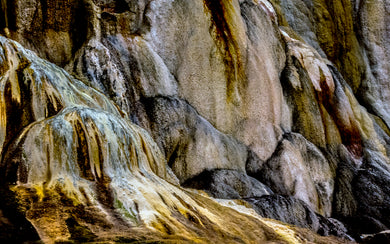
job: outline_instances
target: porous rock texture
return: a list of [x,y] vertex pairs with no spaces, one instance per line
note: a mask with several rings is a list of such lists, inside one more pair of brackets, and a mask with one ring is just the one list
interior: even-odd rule
[[0,206],[0,241],[6,243],[41,241],[45,243],[71,242],[247,243],[346,243],[356,241],[373,242],[387,238],[390,221],[390,91],[388,84],[390,73],[390,2],[386,0],[367,1],[359,0],[115,0],[1,0],[0,17]]

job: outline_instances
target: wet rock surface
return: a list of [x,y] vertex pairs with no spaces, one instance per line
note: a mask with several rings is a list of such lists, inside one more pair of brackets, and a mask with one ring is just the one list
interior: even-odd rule
[[[139,242],[262,243],[267,241],[285,243],[339,243],[353,240],[371,243],[388,241],[390,206],[390,148],[389,31],[390,4],[387,0],[369,1],[243,0],[191,1],[169,0],[91,0],[75,1],[19,0],[13,1],[1,0],[0,12],[0,198],[0,242],[42,241],[46,243],[61,242]],[[264,218],[273,218],[299,227],[294,227]]]

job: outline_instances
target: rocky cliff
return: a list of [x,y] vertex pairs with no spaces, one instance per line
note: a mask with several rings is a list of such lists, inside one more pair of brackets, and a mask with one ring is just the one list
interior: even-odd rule
[[390,63],[390,2],[386,0],[367,1],[359,0],[117,0],[1,0],[0,21],[0,241],[7,243],[37,242],[52,243],[108,242],[135,243],[153,242],[160,243],[325,243],[372,242],[390,239],[386,232],[390,227]]

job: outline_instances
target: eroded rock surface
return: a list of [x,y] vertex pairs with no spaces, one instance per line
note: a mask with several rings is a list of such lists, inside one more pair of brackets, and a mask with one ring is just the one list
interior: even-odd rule
[[[389,30],[390,3],[386,0],[371,1],[279,0],[197,0],[191,1],[169,0],[94,0],[72,1],[22,0],[12,1],[2,0],[0,12],[0,195],[4,200],[0,205],[0,241],[42,241],[49,243],[56,241],[156,241],[261,243],[265,241],[337,243],[340,239],[320,237],[311,231],[324,235],[336,235],[346,242],[370,234],[372,241],[386,236],[385,231],[390,228],[390,163],[389,62]],[[261,218],[272,218],[310,230],[303,230]]]
[[332,214],[332,199],[334,184],[334,180],[335,174],[328,162],[320,151],[312,144],[299,134],[286,134],[283,140],[281,141],[274,154],[267,162],[263,163],[262,167],[256,171],[248,173],[254,176],[270,186],[274,192],[283,195],[290,195],[303,201],[318,213],[328,217]]
[[193,178],[186,181],[183,185],[184,187],[188,187],[196,189],[205,190],[215,198],[230,199],[235,199],[255,197],[259,197],[265,195],[273,194],[272,190],[260,182],[253,178],[237,171],[231,170],[220,170],[216,170],[210,171],[207,170],[198,175]]

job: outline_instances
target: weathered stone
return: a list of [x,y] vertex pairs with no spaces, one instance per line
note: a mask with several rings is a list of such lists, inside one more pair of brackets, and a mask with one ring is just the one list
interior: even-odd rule
[[285,197],[278,195],[271,195],[257,198],[250,198],[245,200],[253,205],[255,210],[263,217],[276,219],[287,223],[295,225],[299,227],[308,228],[313,230],[317,232],[320,226],[319,220],[317,216],[303,201],[296,199],[292,197]]
[[40,58],[36,57],[34,53],[25,49],[17,43],[0,36],[0,52],[2,85],[5,89],[0,90],[1,100],[0,143],[0,151],[3,155],[2,149],[21,132],[22,128],[26,127],[32,123],[55,115],[63,108],[67,106],[87,106],[93,108],[101,108],[119,116],[120,112],[115,105],[111,103],[109,99],[97,91],[88,87],[80,81],[75,79],[59,67]]
[[355,1],[355,13],[356,19],[355,25],[358,32],[358,36],[360,37],[361,47],[364,51],[363,59],[367,66],[365,74],[363,77],[361,88],[359,94],[364,104],[369,111],[383,119],[388,128],[390,124],[390,118],[389,114],[390,108],[388,103],[389,99],[390,91],[387,85],[390,75],[390,63],[384,60],[390,60],[389,44],[390,46],[389,33],[390,33],[388,23],[390,19],[389,15],[390,9],[388,1],[382,0],[373,2],[361,1]]
[[336,65],[355,92],[360,88],[361,78],[365,72],[366,65],[363,60],[363,52],[359,45],[358,39],[354,29],[354,24],[353,5],[351,1],[343,0],[335,1],[331,2],[323,0],[310,1],[302,0],[295,0],[291,1],[277,1],[286,17],[288,23],[294,31],[300,35],[305,42],[315,48],[322,56],[327,58]]
[[347,230],[342,223],[335,219],[327,218],[315,213],[306,203],[293,197],[290,197],[278,195],[269,195],[260,197],[248,198],[246,199],[260,215],[267,218],[271,218],[295,225],[299,227],[308,228],[321,234],[322,235],[333,235],[344,238],[346,240],[354,241],[347,233]]
[[317,215],[317,218],[318,216],[320,222],[320,226],[317,232],[322,235],[328,236],[331,235],[340,237],[346,240],[354,241],[354,240],[348,233],[347,235],[348,231],[344,224],[338,220],[333,218],[325,218],[321,215]]
[[205,170],[220,169],[230,169],[245,172],[245,166],[248,156],[247,147],[231,136],[226,135],[218,131],[207,121],[202,117],[190,106],[185,101],[164,97],[156,97],[152,98],[146,98],[142,100],[147,118],[145,120],[150,122],[149,127],[155,140],[163,150],[170,166],[178,177],[181,183],[199,174]]
[[197,189],[204,190],[212,196],[216,198],[231,199],[235,199],[255,197],[259,197],[264,195],[268,195],[273,193],[269,188],[260,182],[253,178],[243,173],[237,171],[229,170],[223,170],[219,170],[205,171],[194,177],[186,181],[182,186]]
[[303,201],[316,211],[326,216],[331,216],[332,199],[334,183],[334,174],[328,162],[323,155],[312,143],[308,142],[305,138],[298,134],[286,134],[273,155],[268,161],[263,164],[261,169],[257,172],[253,172],[249,173],[269,186],[276,193],[283,195],[290,195]]
[[362,243],[368,244],[383,243],[390,243],[390,235],[389,231],[384,231],[379,233],[378,233],[374,235],[369,235],[363,238]]
[[[261,4],[250,1],[220,1],[152,1],[150,10],[147,14],[151,20],[151,30],[147,37],[170,71],[176,78],[179,85],[179,94],[187,100],[197,111],[220,131],[234,136],[247,145],[263,160],[267,159],[273,152],[282,133],[280,128],[281,124],[286,124],[283,107],[284,101],[280,84],[274,80],[278,80],[284,65],[285,55],[281,44],[279,31]],[[265,58],[271,62],[261,62]]]
[[87,10],[84,2],[74,0],[68,1],[62,0],[58,1],[34,0],[19,0],[15,1],[1,1],[1,11],[2,21],[0,21],[0,33],[20,42],[25,46],[39,53],[40,56],[49,60],[59,65],[65,65],[71,60],[73,55],[87,38],[88,31]]
[[[16,125],[21,131],[7,145],[7,151],[3,153],[0,170],[1,176],[1,196],[4,202],[0,205],[2,212],[7,211],[7,215],[1,218],[4,230],[9,230],[11,234],[18,234],[23,230],[25,235],[21,239],[6,235],[2,236],[6,242],[15,241],[33,241],[37,239],[37,232],[41,241],[49,243],[56,241],[104,241],[118,239],[118,233],[127,233],[125,237],[141,240],[161,239],[182,240],[189,241],[195,238],[204,242],[211,239],[216,242],[227,240],[248,242],[253,239],[262,240],[282,240],[279,235],[256,218],[241,214],[228,208],[221,210],[221,206],[212,200],[198,195],[189,193],[174,185],[176,181],[158,148],[146,131],[133,124],[106,98],[102,94],[74,79],[62,69],[39,58],[16,43],[1,37],[2,63],[3,72],[0,77],[3,84],[9,84],[8,93],[14,95],[14,104],[27,104],[30,110],[20,110],[34,115],[27,126]],[[231,223],[241,223],[230,227],[225,223],[218,222],[226,214],[232,217]],[[4,108],[12,107],[6,94],[0,104]],[[29,93],[29,89],[20,89],[23,85],[32,88],[31,96],[20,95],[21,91]],[[48,99],[62,109],[46,109],[50,104]],[[47,100],[39,99],[35,100],[41,93],[48,94]],[[10,127],[3,123],[2,129],[7,136]],[[254,229],[253,235],[245,233],[249,228]],[[17,80],[13,75],[16,71],[20,73]],[[33,90],[38,85],[47,89]],[[6,112],[3,121],[10,121]],[[31,229],[31,223],[35,229]]]
[[[215,201],[179,187],[180,182],[205,191],[216,198],[247,198],[259,212],[327,235],[332,234],[350,240],[342,223],[328,216],[342,220],[349,233],[359,242],[362,234],[381,232],[389,227],[390,142],[389,37],[390,3],[386,0],[369,1],[327,0],[198,0],[190,1],[168,0],[66,0],[2,0],[0,7],[0,163],[1,198],[9,200],[0,203],[0,223],[5,242],[35,241],[38,237],[49,244],[56,241],[93,242],[165,241],[170,242],[293,242],[338,243],[336,239],[319,237],[308,231],[263,219],[247,206],[233,204],[234,200],[220,199]],[[261,196],[268,191],[266,184],[278,195]],[[40,58],[22,47],[34,50]],[[17,239],[24,230],[26,235]],[[65,68],[68,73],[52,63]]]

